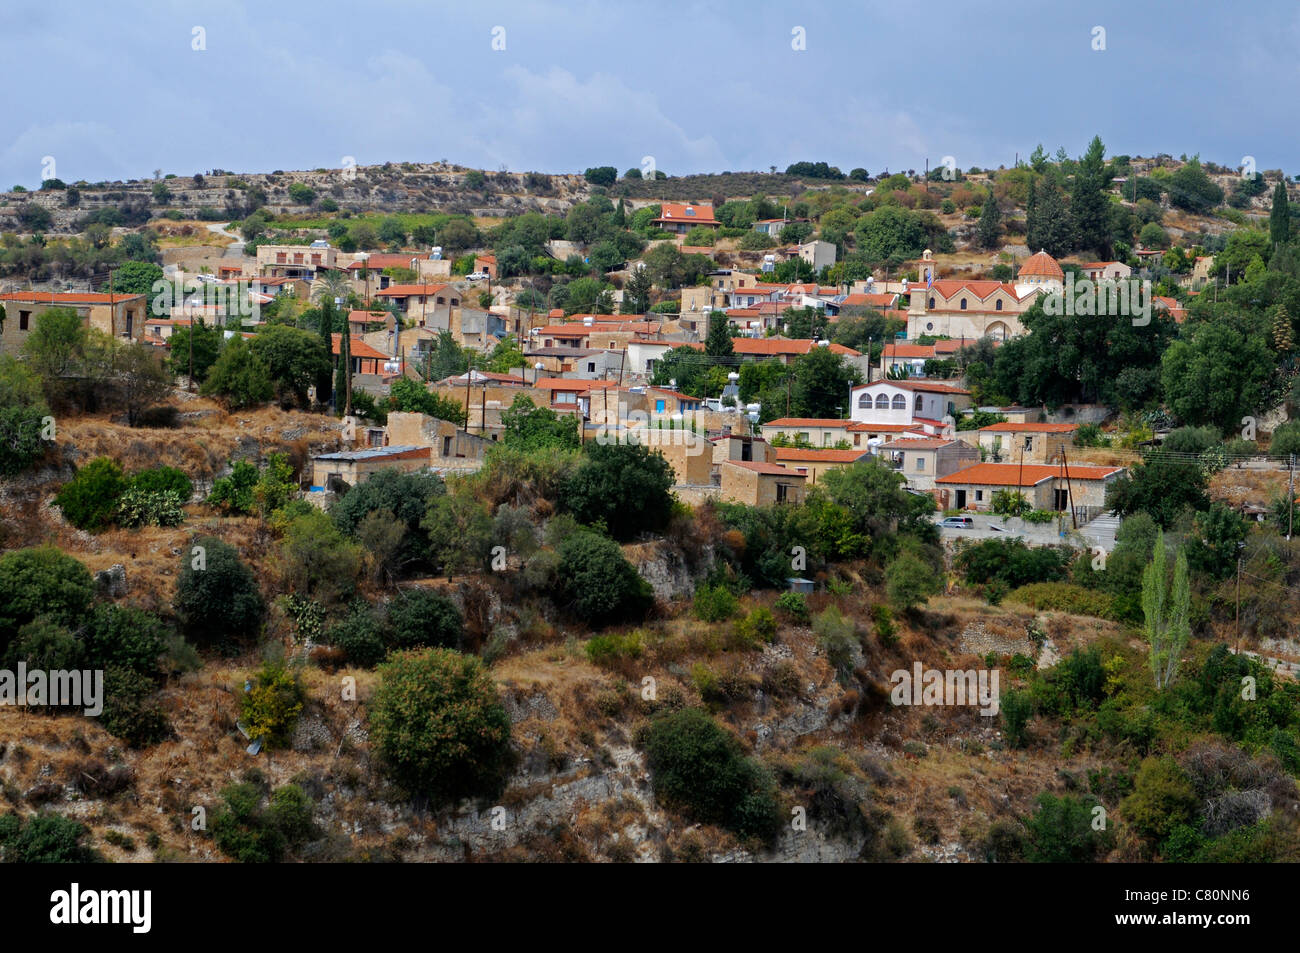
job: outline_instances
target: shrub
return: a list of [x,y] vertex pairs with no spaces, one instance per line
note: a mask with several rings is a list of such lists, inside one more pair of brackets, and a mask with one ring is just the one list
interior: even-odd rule
[[347,615],[327,628],[324,635],[324,641],[342,650],[350,663],[370,668],[383,660],[388,652],[383,622],[367,603],[359,599],[351,607]]
[[147,491],[131,486],[123,494],[119,501],[115,521],[124,528],[134,528],[146,525],[177,526],[184,522],[185,515],[182,498],[175,491]]
[[148,702],[156,687],[152,679],[143,674],[118,666],[110,666],[105,669],[103,710],[97,719],[109,733],[126,741],[129,746],[136,748],[145,747],[163,740],[171,734],[171,728],[160,706]]
[[428,646],[461,649],[464,638],[464,625],[461,613],[452,600],[429,590],[418,589],[402,592],[388,605],[389,643],[391,649],[408,649]]
[[241,641],[258,633],[265,610],[265,604],[252,571],[241,560],[233,547],[214,537],[196,537],[191,551],[182,553],[182,565],[177,582],[174,607],[182,619],[186,633],[200,641],[211,643]]
[[287,785],[271,793],[269,810],[263,806],[263,791],[256,783],[244,782],[223,788],[222,797],[225,803],[212,820],[212,834],[218,850],[241,863],[266,863],[279,861],[287,849],[312,838],[315,832],[311,819],[311,802],[298,785]]
[[743,618],[736,623],[736,634],[741,643],[750,647],[756,647],[763,643],[770,643],[775,639],[777,628],[776,618],[770,610],[764,607],[759,607],[754,609]]
[[940,591],[942,584],[939,576],[930,565],[914,554],[902,553],[888,567],[885,574],[887,594],[891,602],[902,611],[910,610],[923,603],[932,595]]
[[1010,589],[1034,583],[1062,581],[1066,578],[1073,553],[1065,547],[1030,547],[1022,538],[1009,539],[987,539],[966,547],[956,557],[953,564],[963,573],[966,581],[973,584],[986,584],[997,580]]
[[7,666],[14,669],[20,661],[25,663],[29,669],[66,670],[79,668],[82,654],[82,643],[65,627],[44,617],[40,617],[22,627],[3,655]]
[[1198,805],[1196,794],[1186,775],[1172,757],[1148,757],[1143,761],[1136,775],[1134,791],[1121,802],[1120,809],[1125,819],[1140,835],[1153,840],[1160,840],[1168,836],[1180,825],[1190,823],[1195,816]]
[[590,532],[577,532],[568,536],[559,546],[559,561],[560,592],[566,608],[593,627],[599,627],[616,621],[636,619],[644,615],[653,602],[653,592],[648,584],[625,558],[618,543]]
[[706,586],[698,587],[693,600],[693,615],[704,622],[719,622],[733,617],[739,608],[739,603],[735,596],[724,586]]
[[881,604],[872,605],[871,614],[875,633],[885,647],[892,647],[898,640],[896,634],[897,627],[890,609],[887,605]]
[[620,660],[640,658],[644,651],[644,641],[640,631],[633,631],[629,633],[618,633],[596,636],[589,640],[585,647],[585,653],[592,664],[604,667],[614,667]]
[[1064,796],[1059,798],[1044,792],[1037,799],[1038,806],[1035,814],[1025,820],[1026,833],[1026,860],[1038,863],[1091,863],[1110,846],[1111,835],[1109,831],[1093,831],[1092,826],[1092,803],[1078,797]]
[[188,476],[181,470],[168,466],[160,466],[136,473],[130,479],[130,489],[146,492],[171,492],[176,494],[182,502],[188,502],[193,495],[193,486]]
[[370,728],[375,747],[394,779],[416,797],[429,799],[438,804],[449,804],[467,796],[494,796],[504,787],[512,761],[509,718],[497,696],[496,687],[478,659],[447,649],[433,648],[396,653],[378,669],[380,680],[370,709]]
[[252,678],[250,689],[244,693],[241,703],[241,714],[245,727],[252,738],[264,738],[268,747],[282,747],[288,743],[304,706],[305,692],[297,677],[281,665],[266,662]]
[[1003,731],[1009,745],[1013,748],[1022,748],[1027,740],[1027,724],[1033,712],[1033,701],[1027,693],[1012,691],[1004,694],[1000,700],[1000,709]]
[[1064,582],[1047,582],[1024,585],[1007,594],[1006,598],[1010,601],[1023,604],[1042,611],[1058,611],[1101,618],[1115,618],[1114,599],[1107,593]]
[[121,467],[114,461],[103,456],[92,461],[78,471],[73,478],[61,488],[55,498],[55,503],[69,522],[79,529],[97,532],[109,526],[116,516],[120,499],[129,485]]
[[50,811],[26,819],[16,813],[0,816],[0,857],[6,863],[90,863],[102,860],[94,850],[81,843],[91,831],[84,824]]
[[230,475],[215,480],[206,502],[228,513],[248,513],[252,511],[254,504],[253,490],[259,478],[259,472],[256,465],[246,460],[234,461]]
[[841,677],[847,676],[853,669],[853,648],[857,644],[856,629],[852,621],[844,616],[836,606],[829,606],[813,619],[812,627],[818,641],[818,645]]
[[781,823],[773,783],[758,763],[745,756],[738,741],[700,709],[684,709],[655,718],[645,731],[641,740],[657,798],[667,805],[684,811],[699,821],[724,825],[742,836],[772,837]]
[[329,607],[351,599],[361,572],[361,546],[344,537],[333,520],[325,513],[314,508],[292,519],[288,524],[278,548],[277,564],[285,590]]
[[94,597],[94,582],[87,568],[77,560],[52,546],[11,551],[0,555],[0,649],[4,649],[21,627],[41,616],[74,630],[83,619]]
[[159,659],[167,647],[167,629],[158,617],[143,609],[106,604],[96,606],[87,623],[82,638],[85,665],[92,668],[105,668],[116,666],[148,676],[155,676],[159,670]]
[[593,442],[587,444],[585,460],[565,482],[561,494],[561,504],[581,522],[588,525],[602,523],[615,539],[627,541],[647,532],[658,532],[666,527],[672,511],[671,488],[675,481],[672,469],[662,455],[651,451],[641,444],[604,444]]
[[808,621],[809,613],[806,599],[803,593],[787,591],[777,598],[774,604],[774,608],[796,621],[803,623]]

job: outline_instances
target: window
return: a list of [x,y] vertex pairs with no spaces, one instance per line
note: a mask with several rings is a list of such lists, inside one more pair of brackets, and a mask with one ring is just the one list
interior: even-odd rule
[[596,368],[595,361],[592,362],[588,362],[587,367],[587,373],[594,373]]
[[276,263],[287,263],[287,257],[286,253],[280,252],[276,254]]
[[31,311],[19,311],[19,329],[23,331],[29,330],[30,319],[31,315]]
[[934,329],[934,326],[932,322],[927,322],[926,326],[926,330],[929,331]]
[[975,497],[976,501],[982,501],[983,497],[983,491],[978,489],[975,492]]
[[1000,299],[995,302],[995,310],[1000,312],[1003,308],[1003,303]]
[[960,301],[960,310],[967,310],[967,299],[963,298]]
[[776,483],[776,501],[779,503],[784,503],[789,501],[789,485],[782,483]]
[[892,410],[906,410],[906,401],[903,395],[897,394],[893,396],[892,405]]
[[914,408],[914,413],[919,414],[923,411],[923,396],[919,394],[915,397]]
[[441,305],[445,303],[444,297],[438,296],[436,300],[437,304]]
[[665,399],[657,399],[655,406],[656,412],[661,414],[665,412]]
[[1024,440],[1023,450],[1032,452],[1033,446],[1033,435],[1026,435]]
[[925,458],[921,455],[917,455],[915,458],[915,470],[920,472],[925,470]]
[[451,456],[452,444],[452,436],[444,436],[442,446],[442,456],[447,457]]
[[870,394],[864,392],[859,397],[858,404],[860,408],[867,409],[872,409],[872,398]]
[[616,349],[616,342],[614,341],[610,341],[609,345],[609,349],[614,350],[612,349]]
[[876,398],[875,405],[876,409],[889,409],[889,396],[881,392]]
[[935,309],[935,299],[932,295],[928,300],[928,309]]
[[855,447],[860,445],[861,434],[855,433],[853,443]]

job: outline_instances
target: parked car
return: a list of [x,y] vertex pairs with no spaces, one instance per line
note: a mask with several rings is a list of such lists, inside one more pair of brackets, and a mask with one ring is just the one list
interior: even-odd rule
[[480,281],[489,279],[489,274],[485,272],[473,272],[466,276],[468,281]]
[[974,524],[973,518],[968,516],[951,516],[943,519],[939,524],[941,527],[963,529],[973,528]]

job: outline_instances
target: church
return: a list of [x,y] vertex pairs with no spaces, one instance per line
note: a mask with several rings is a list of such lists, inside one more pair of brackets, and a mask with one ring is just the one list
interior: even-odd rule
[[923,336],[976,339],[988,336],[1000,341],[1026,333],[1017,317],[1035,303],[1040,293],[1062,292],[1064,272],[1054,258],[1042,251],[1029,257],[1020,268],[1015,283],[986,280],[939,279],[932,253],[928,248],[919,263],[919,281],[909,286],[910,302],[907,314],[907,339],[913,341]]

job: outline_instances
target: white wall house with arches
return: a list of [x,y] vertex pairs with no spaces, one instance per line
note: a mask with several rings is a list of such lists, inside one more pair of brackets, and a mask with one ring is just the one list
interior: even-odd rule
[[883,380],[852,388],[850,394],[851,420],[862,423],[909,426],[926,433],[937,434],[943,431],[945,417],[955,418],[972,405],[969,391],[951,384],[906,380]]

